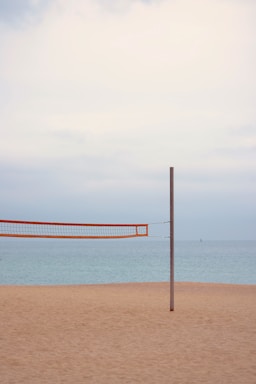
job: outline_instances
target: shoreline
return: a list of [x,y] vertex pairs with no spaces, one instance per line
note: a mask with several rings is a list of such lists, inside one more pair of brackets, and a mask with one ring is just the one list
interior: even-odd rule
[[[0,290],[2,286],[3,287],[21,287],[19,288],[26,287],[54,287],[76,287],[97,286],[128,285],[153,284],[151,285],[158,284],[165,284],[170,285],[170,281],[140,281],[132,282],[134,281],[130,282],[118,282],[100,283],[70,284],[0,284]],[[246,283],[236,283],[216,282],[212,282],[190,281],[175,281],[174,283],[176,287],[176,285],[185,284],[190,284],[192,285],[196,284],[201,285],[206,285],[235,286],[255,286],[256,288],[256,284]]]
[[168,281],[148,283],[116,283],[106,284],[33,286],[5,285],[0,286],[0,318],[1,324],[0,375],[2,384],[70,383],[150,383],[220,383],[228,384],[233,383],[254,384],[256,376],[255,356],[256,352],[256,285],[242,284],[175,282],[175,311],[169,311],[169,301],[170,285]]

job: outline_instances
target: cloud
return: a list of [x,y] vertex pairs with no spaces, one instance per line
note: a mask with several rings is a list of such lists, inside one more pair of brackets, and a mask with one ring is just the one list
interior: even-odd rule
[[231,130],[231,133],[235,136],[239,137],[243,137],[247,138],[251,140],[256,140],[256,124],[254,125],[246,125],[237,127],[233,127]]
[[142,3],[144,5],[150,5],[159,3],[165,0],[96,0],[101,7],[105,10],[109,11],[110,12],[125,12],[130,10],[134,5]]

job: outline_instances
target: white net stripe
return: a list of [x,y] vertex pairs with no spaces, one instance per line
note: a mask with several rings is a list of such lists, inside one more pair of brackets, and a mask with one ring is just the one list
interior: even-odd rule
[[75,238],[118,238],[127,237],[148,236],[148,231],[147,224],[115,225],[107,225],[99,224],[101,225],[80,224],[42,223],[6,222],[2,221],[0,224],[0,236],[19,237],[44,237]]

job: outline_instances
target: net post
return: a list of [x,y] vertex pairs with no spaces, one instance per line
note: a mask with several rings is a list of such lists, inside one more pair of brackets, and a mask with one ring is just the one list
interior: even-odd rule
[[174,168],[170,166],[170,311],[174,311]]

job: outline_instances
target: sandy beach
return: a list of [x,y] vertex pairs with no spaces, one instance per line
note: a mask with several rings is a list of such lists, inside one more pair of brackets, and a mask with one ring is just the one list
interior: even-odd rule
[[169,312],[169,283],[136,283],[134,284],[123,284],[68,286],[0,286],[0,319],[1,323],[0,340],[0,384],[71,383],[174,383],[227,383],[256,384],[256,286],[195,283],[175,283],[175,312]]

